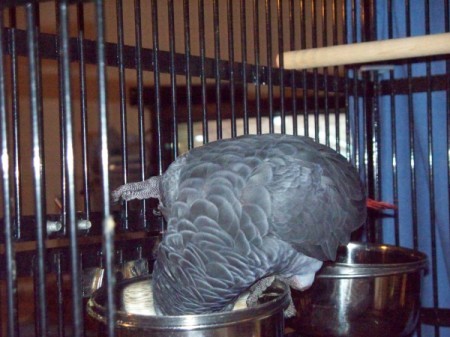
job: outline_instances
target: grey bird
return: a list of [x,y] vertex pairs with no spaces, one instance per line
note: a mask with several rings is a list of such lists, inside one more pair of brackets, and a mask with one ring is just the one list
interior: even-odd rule
[[[153,272],[153,286],[156,308],[159,313],[167,315],[200,314],[229,310],[241,293],[250,290],[249,304],[254,305],[258,296],[276,277],[296,289],[304,290],[312,284],[315,274],[325,260],[335,260],[338,245],[347,245],[351,233],[366,221],[366,196],[357,171],[345,158],[333,150],[306,137],[275,134],[262,135],[250,135],[213,142],[191,150],[176,159],[162,175],[140,182],[123,185],[112,193],[115,200],[158,198],[160,209],[167,222],[167,228],[159,246]],[[286,314],[292,315],[295,311],[291,306]]]

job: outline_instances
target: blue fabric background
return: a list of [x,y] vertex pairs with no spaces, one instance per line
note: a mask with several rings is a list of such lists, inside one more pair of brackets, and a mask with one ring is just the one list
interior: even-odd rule
[[[393,167],[392,117],[395,112],[395,120],[397,155],[398,188],[399,242],[395,240],[394,218],[388,216],[382,220],[383,242],[418,249],[428,255],[430,260],[430,270],[424,278],[422,297],[422,306],[430,307],[450,308],[450,238],[448,162],[449,153],[448,144],[449,103],[445,91],[432,92],[430,102],[426,93],[413,93],[413,104],[409,107],[407,95],[396,95],[395,100],[395,110],[391,111],[391,96],[383,96],[379,98],[380,112],[380,154],[381,200],[393,202],[394,195],[393,186],[394,182]],[[426,34],[425,1],[411,0],[411,23],[406,22],[405,1],[392,0],[393,9],[389,9],[387,0],[376,0],[377,40],[388,39],[388,12],[392,10],[393,24],[393,38],[407,37],[406,26],[410,24],[412,36]],[[444,0],[430,0],[430,34],[445,32]],[[411,184],[411,171],[410,140],[411,130],[414,136],[415,197],[417,206],[416,219],[418,231],[417,236],[417,247],[414,247],[414,236],[413,229],[414,213],[412,208],[413,196]],[[349,42],[361,42],[359,1],[357,7],[357,41],[352,40],[352,23],[351,16],[352,0],[347,0],[347,22]],[[444,61],[432,61],[431,66],[431,75],[446,75],[446,65]],[[437,294],[433,293],[432,235],[435,239]],[[350,117],[354,132],[356,128],[354,121],[356,114],[362,121],[364,110],[360,107],[355,109],[352,101],[350,107]],[[426,63],[413,63],[412,68],[413,77],[426,76]],[[394,75],[396,79],[407,78],[407,65],[395,66]],[[436,336],[434,327],[422,325],[422,336],[431,337]],[[440,327],[439,336],[450,337],[450,328]],[[432,130],[432,150],[429,152],[429,129]],[[429,101],[431,105],[431,122],[429,123],[427,111]],[[389,73],[380,74],[380,80],[389,79]],[[429,176],[430,166],[434,178],[431,186]],[[434,192],[434,204],[430,203],[430,192]],[[359,133],[362,134],[363,124],[359,123]],[[415,120],[410,131],[410,117]],[[358,165],[365,165],[361,156]],[[435,233],[431,230],[434,218]]]

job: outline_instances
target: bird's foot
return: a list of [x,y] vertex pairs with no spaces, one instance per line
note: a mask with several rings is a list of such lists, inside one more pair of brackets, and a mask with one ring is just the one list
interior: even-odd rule
[[[262,295],[266,289],[270,287],[275,280],[275,276],[271,276],[266,278],[262,279],[254,284],[249,291],[250,293],[247,299],[247,307],[253,307],[258,304],[258,300]],[[288,293],[289,303],[288,307],[284,310],[284,314],[285,318],[289,318],[296,315],[296,310],[292,298],[291,294],[291,290],[288,283],[285,279],[281,278],[277,278],[282,282],[288,285]]]
[[291,291],[291,289],[288,285],[288,295],[289,303],[288,307],[284,310],[284,317],[286,318],[290,318],[296,316],[297,312],[293,301]]
[[278,280],[288,286],[288,293],[289,303],[288,307],[284,310],[284,316],[285,318],[289,318],[294,317],[297,313],[292,297],[291,291],[291,287],[296,288],[297,284],[293,284],[293,280],[290,278],[277,277]]
[[269,276],[258,281],[250,287],[249,291],[250,293],[248,297],[246,302],[248,307],[253,307],[257,305],[258,304],[258,300],[266,289],[271,286],[275,279],[275,277],[273,276]]
[[121,199],[128,201],[136,199],[160,198],[159,188],[160,176],[157,177],[153,177],[149,179],[139,182],[125,184],[116,189],[112,192],[112,196],[113,200],[117,202]]

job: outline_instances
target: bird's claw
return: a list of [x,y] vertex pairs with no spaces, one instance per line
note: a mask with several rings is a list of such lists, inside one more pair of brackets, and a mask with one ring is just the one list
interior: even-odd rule
[[112,196],[115,201],[122,199],[127,201],[135,199],[139,199],[139,200],[151,198],[156,198],[160,199],[160,195],[159,186],[161,180],[161,176],[156,176],[143,181],[125,184],[121,186],[112,192]]
[[249,307],[253,307],[257,305],[258,301],[258,300],[266,289],[274,282],[275,278],[274,276],[270,276],[256,282],[255,284],[250,287],[250,293],[247,299],[247,306]]
[[[254,284],[250,289],[250,293],[247,299],[247,306],[252,307],[257,306],[258,300],[266,289],[270,287],[275,280],[275,276],[271,276],[263,279]],[[288,307],[284,311],[284,317],[289,318],[295,316],[297,312],[291,295],[291,289],[283,278],[276,278],[280,281],[288,285],[288,293],[289,303]]]
[[297,312],[297,311],[294,304],[291,293],[291,288],[289,287],[288,291],[289,303],[288,307],[284,310],[284,317],[286,318],[290,318],[296,316]]
[[126,201],[130,200],[131,196],[131,191],[127,189],[127,188],[129,184],[125,184],[116,189],[112,192],[112,198],[114,202],[117,202],[121,200],[126,200]]
[[135,194],[136,194],[136,190],[131,186],[129,186],[134,184],[126,184],[121,186],[112,192],[112,198],[114,202],[119,202],[120,200],[129,201],[134,199],[137,198]]

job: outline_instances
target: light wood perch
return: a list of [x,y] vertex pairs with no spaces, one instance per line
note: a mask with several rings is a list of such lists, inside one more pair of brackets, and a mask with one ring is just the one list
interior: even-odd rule
[[[430,56],[450,53],[450,33],[437,34],[379,41],[359,43],[295,51],[291,51],[283,53],[284,69],[303,69],[321,67],[344,65],[349,64],[374,62],[416,57]],[[279,66],[279,54],[276,59],[277,66]]]

